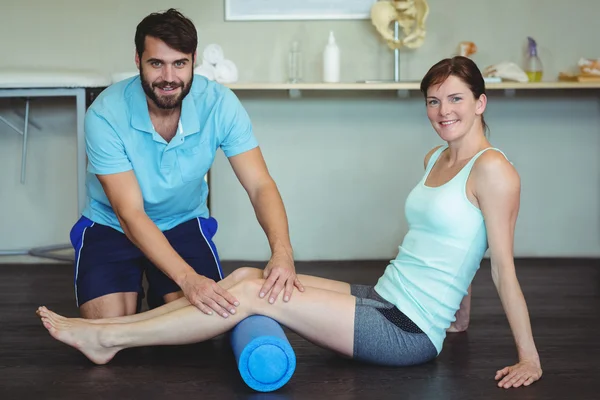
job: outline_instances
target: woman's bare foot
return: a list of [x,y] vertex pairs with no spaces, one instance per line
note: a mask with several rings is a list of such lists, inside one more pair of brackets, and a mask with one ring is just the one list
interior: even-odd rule
[[[74,317],[76,318],[68,318],[70,321],[74,321],[87,323],[94,324],[101,324],[112,323],[114,322],[110,319],[88,319],[80,318]],[[43,308],[47,310],[45,307],[39,307],[36,311],[36,316],[37,314],[40,318],[42,317],[40,311]],[[58,316],[59,315],[54,313],[54,314]],[[62,318],[66,318],[67,317],[60,317]]]
[[40,307],[36,312],[41,319],[44,326],[54,338],[79,350],[88,358],[96,364],[105,364],[109,362],[120,349],[109,345],[105,339],[105,331],[107,326],[96,324],[90,324],[86,320],[77,318],[72,319],[63,317],[49,310],[45,307]]
[[[97,319],[70,318],[71,321],[83,322],[91,324],[98,324],[102,325],[111,324],[122,324],[142,321],[154,318],[177,310],[190,305],[189,301],[185,298],[179,298],[179,299],[171,301],[157,308],[147,311],[130,315]],[[35,313],[39,315],[39,309]]]

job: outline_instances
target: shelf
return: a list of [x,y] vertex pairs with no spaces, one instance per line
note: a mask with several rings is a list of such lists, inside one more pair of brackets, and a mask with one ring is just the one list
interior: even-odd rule
[[[318,82],[310,83],[239,83],[227,84],[226,86],[235,91],[259,92],[274,93],[283,91],[287,91],[290,98],[298,98],[302,97],[302,91],[314,91],[322,93],[338,93],[344,91],[353,91],[357,93],[363,93],[379,91],[395,91],[397,97],[404,98],[408,98],[411,92],[419,91],[420,82],[414,81],[407,81],[405,82],[374,82],[320,83]],[[546,81],[544,82],[529,82],[525,83],[515,82],[490,82],[486,83],[486,90],[491,91],[503,91],[506,97],[511,97],[515,96],[517,91],[577,90],[596,89],[600,89],[600,81],[585,82],[567,81]]]
[[[372,83],[297,83],[235,83],[225,85],[233,90],[260,90],[264,91],[279,90],[323,90],[327,91],[344,90],[397,90],[404,91],[419,90],[420,82],[400,82],[396,83],[392,82]],[[596,82],[584,82],[556,81],[554,82],[546,82],[524,83],[514,82],[486,83],[486,89],[493,90],[531,90],[554,89],[600,89],[600,81]]]

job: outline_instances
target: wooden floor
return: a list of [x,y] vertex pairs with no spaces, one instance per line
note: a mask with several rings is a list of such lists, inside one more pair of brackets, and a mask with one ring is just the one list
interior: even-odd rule
[[[493,378],[496,370],[517,362],[512,336],[491,279],[488,261],[484,262],[474,282],[471,326],[467,333],[448,335],[442,355],[427,365],[401,369],[376,367],[341,359],[286,330],[297,355],[297,370],[288,384],[275,393],[262,394],[253,392],[240,379],[230,348],[223,336],[204,343],[188,346],[129,349],[120,353],[107,366],[94,366],[77,351],[52,339],[41,325],[34,312],[38,305],[44,304],[68,316],[76,316],[72,283],[72,267],[68,265],[0,265],[0,399],[9,400],[22,398],[45,399],[293,399],[512,399],[600,399],[600,260],[517,260],[518,275],[529,306],[534,333],[544,372],[543,378],[529,388],[498,389]],[[374,284],[387,262],[329,262],[297,263],[298,272],[359,283]],[[227,263],[224,267],[228,273],[240,263]]]

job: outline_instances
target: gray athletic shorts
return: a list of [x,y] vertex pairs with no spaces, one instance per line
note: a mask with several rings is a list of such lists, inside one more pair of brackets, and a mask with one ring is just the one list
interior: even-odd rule
[[437,350],[426,334],[405,315],[392,304],[381,297],[372,286],[352,284],[351,289],[351,294],[356,297],[354,336],[354,359],[370,363],[389,366],[409,366],[427,362],[437,357]]

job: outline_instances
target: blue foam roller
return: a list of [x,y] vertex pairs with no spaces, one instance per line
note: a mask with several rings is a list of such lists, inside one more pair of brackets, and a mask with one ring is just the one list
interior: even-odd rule
[[268,317],[259,315],[253,315],[239,322],[233,329],[230,336],[230,341],[240,374],[245,383],[251,388],[257,391],[266,392],[277,390],[287,383],[294,373],[296,365],[296,359],[295,354],[281,326],[274,320]]

